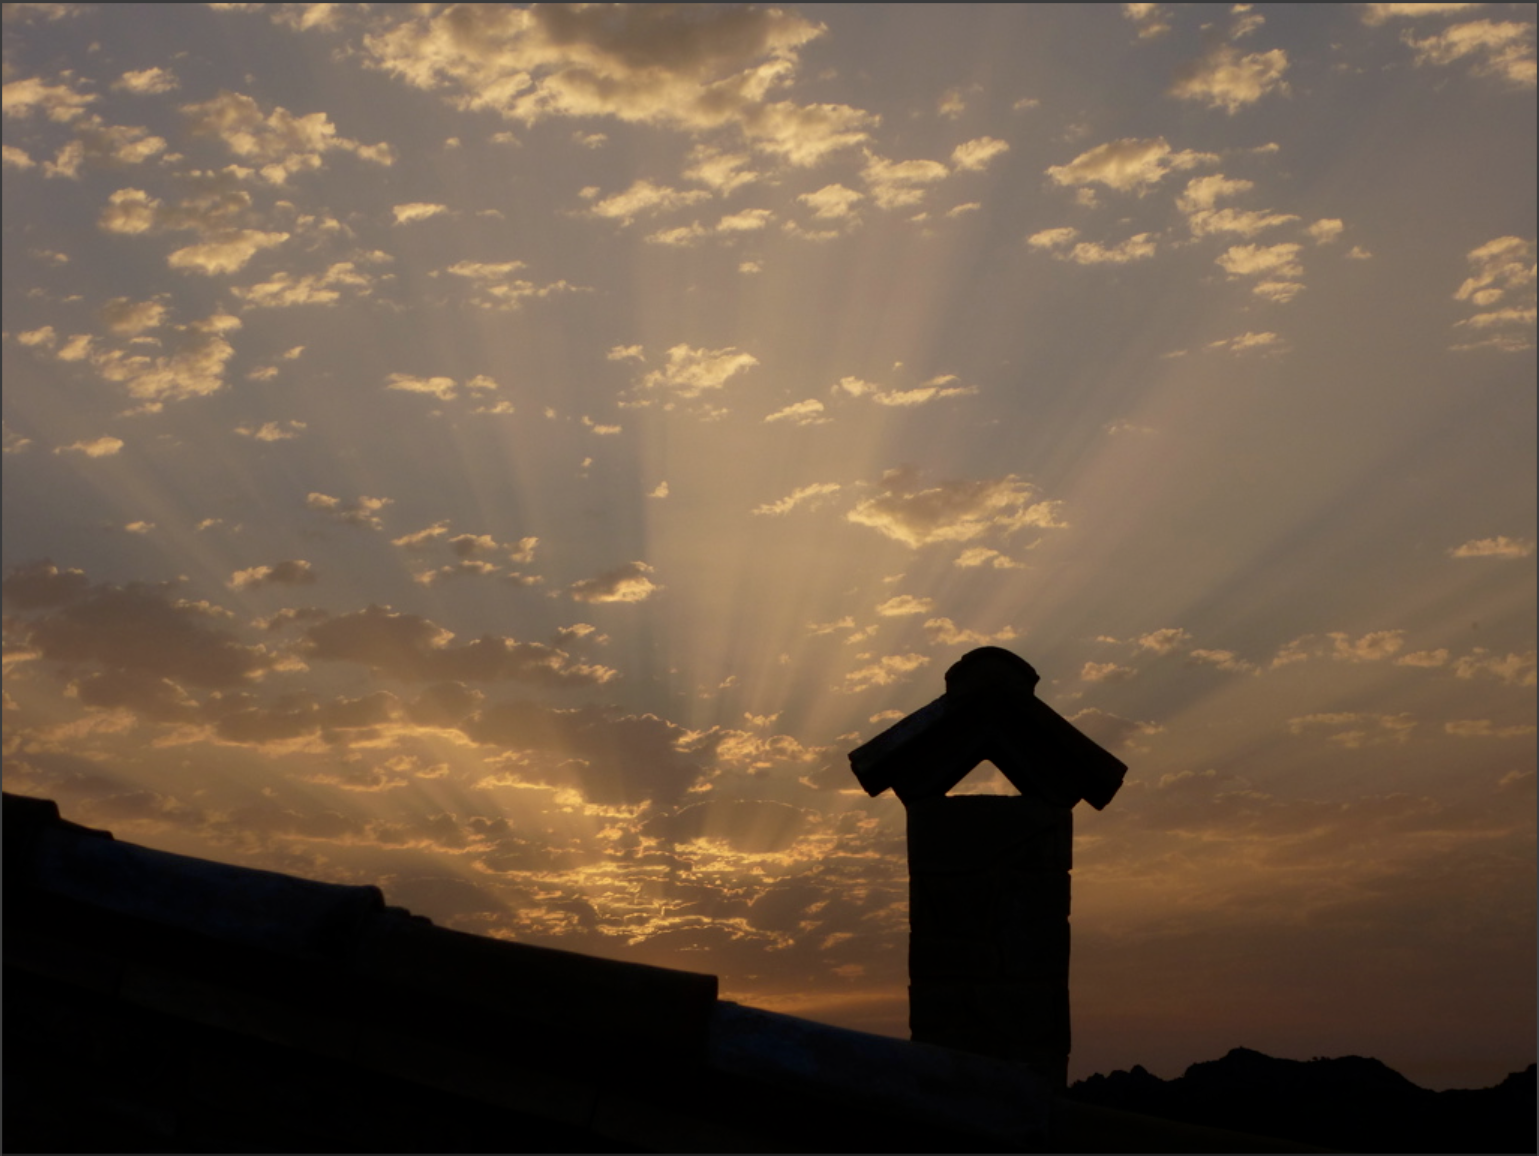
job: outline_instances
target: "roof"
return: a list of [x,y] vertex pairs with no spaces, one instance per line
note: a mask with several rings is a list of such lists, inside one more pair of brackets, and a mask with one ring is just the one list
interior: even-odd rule
[[265,1150],[951,1150],[1032,1148],[1045,1137],[1051,1098],[1027,1071],[986,1057],[850,1031],[721,1001],[715,976],[603,959],[458,932],[386,903],[378,888],[335,885],[152,850],[64,820],[53,802],[4,794],[7,1149]]

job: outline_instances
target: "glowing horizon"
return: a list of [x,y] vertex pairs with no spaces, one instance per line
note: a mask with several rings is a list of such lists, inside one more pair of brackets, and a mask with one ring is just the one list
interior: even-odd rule
[[6,789],[57,798],[66,817],[151,846],[344,882],[369,882],[446,926],[719,974],[726,999],[906,1035],[906,888],[901,804],[860,792],[845,753],[941,691],[943,670],[975,645],[1006,645],[1042,672],[1040,696],[1131,766],[1119,798],[1076,821],[1072,1078],[1139,1063],[1165,1076],[1240,1044],[1281,1055],[1372,1054],[1428,1087],[1487,1084],[1534,1059],[1535,754],[1534,23],[1531,6],[819,6],[804,10],[721,7],[7,6],[4,80]]

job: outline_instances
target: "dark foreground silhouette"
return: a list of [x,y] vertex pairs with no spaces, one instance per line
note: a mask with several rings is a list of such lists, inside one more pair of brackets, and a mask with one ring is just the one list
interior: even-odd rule
[[1258,1134],[1341,1151],[1364,1152],[1522,1153],[1536,1151],[1536,1067],[1531,1064],[1490,1089],[1434,1091],[1419,1087],[1377,1059],[1354,1056],[1300,1061],[1274,1058],[1250,1049],[1236,1048],[1220,1059],[1191,1065],[1181,1077],[1165,1081],[1140,1066],[1076,1082],[1067,1097],[1076,1102],[1194,1124]]

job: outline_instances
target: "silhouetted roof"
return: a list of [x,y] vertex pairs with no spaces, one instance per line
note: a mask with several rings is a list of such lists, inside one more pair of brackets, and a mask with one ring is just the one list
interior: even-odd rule
[[152,850],[61,819],[53,801],[4,795],[7,1150],[761,1150],[955,1150],[1032,1148],[1045,1136],[1050,1098],[1027,1072],[985,1057],[845,1030],[719,1001],[715,976],[597,958],[458,932],[386,904],[380,889],[329,884]]

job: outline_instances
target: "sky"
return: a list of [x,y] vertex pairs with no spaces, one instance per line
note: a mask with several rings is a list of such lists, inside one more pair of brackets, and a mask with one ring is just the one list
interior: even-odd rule
[[[3,19],[5,790],[56,799],[66,817],[151,847],[357,885],[461,930],[719,975],[723,999],[906,1037],[907,881],[902,804],[860,791],[847,752],[942,693],[945,668],[976,645],[1005,645],[1040,671],[1039,696],[1130,767],[1109,807],[1075,811],[1071,1079],[1139,1064],[1166,1078],[1239,1045],[1281,1056],[1375,1055],[1425,1087],[1484,1087],[1536,1058],[1535,6],[1531,5],[825,5],[790,7],[7,4]],[[959,791],[1011,791],[986,764]]]

